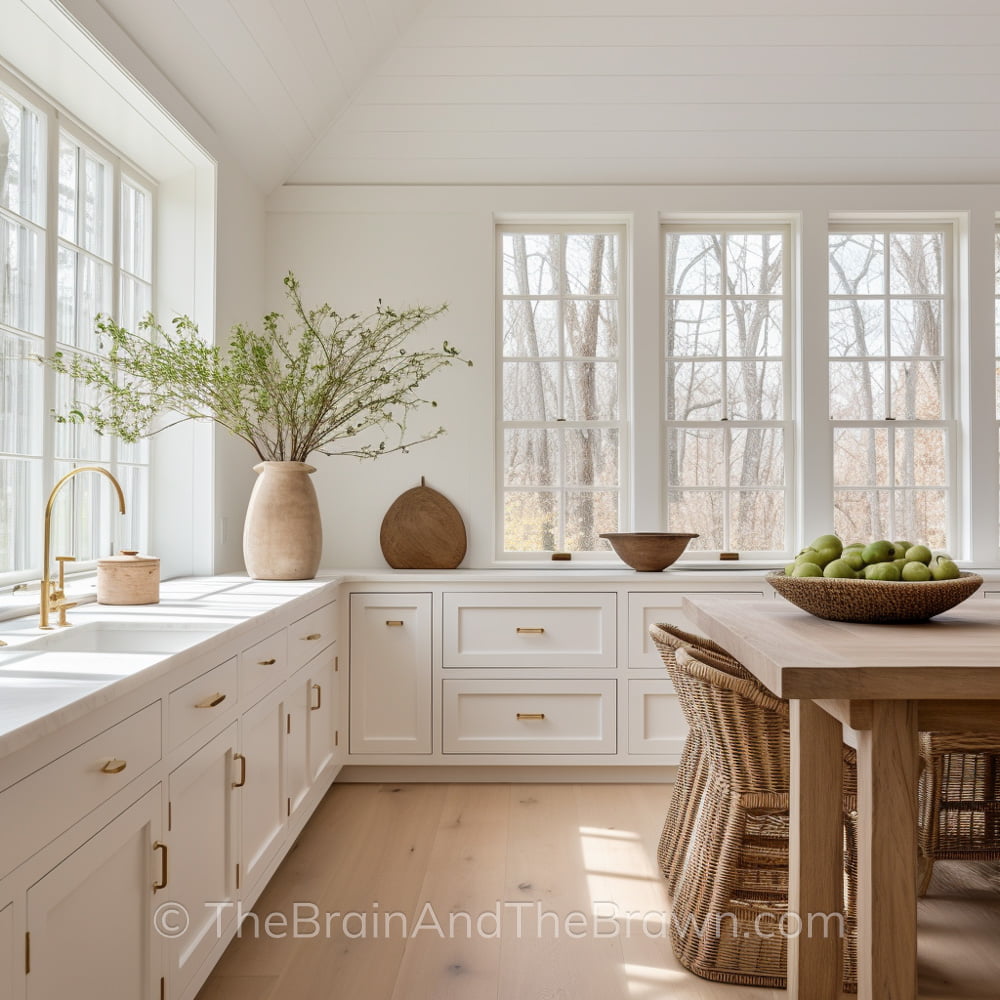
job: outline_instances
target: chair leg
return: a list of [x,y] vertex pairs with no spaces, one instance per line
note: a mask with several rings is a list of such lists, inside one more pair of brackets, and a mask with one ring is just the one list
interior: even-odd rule
[[920,899],[926,895],[932,877],[934,864],[934,859],[918,853],[917,878],[917,895]]

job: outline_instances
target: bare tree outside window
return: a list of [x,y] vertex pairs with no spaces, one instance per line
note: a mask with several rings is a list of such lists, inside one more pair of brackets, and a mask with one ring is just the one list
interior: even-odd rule
[[706,229],[669,225],[664,232],[664,319],[666,454],[666,517],[669,530],[698,532],[689,548],[704,551],[779,552],[787,549],[786,395],[787,227],[749,231],[732,228]]
[[529,230],[500,228],[502,386],[503,552],[597,551],[605,548],[598,534],[619,528],[622,429],[621,412],[622,345],[620,335],[622,282],[620,231]]
[[941,549],[949,545],[948,486],[949,413],[945,390],[948,355],[945,331],[948,303],[946,230],[929,227],[869,230],[837,225],[830,232],[829,383],[834,469],[834,531],[849,539],[916,539]]

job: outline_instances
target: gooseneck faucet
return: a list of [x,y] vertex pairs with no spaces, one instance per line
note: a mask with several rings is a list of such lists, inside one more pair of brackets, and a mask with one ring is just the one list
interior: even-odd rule
[[67,609],[77,606],[75,602],[67,602],[65,595],[65,563],[75,561],[73,556],[60,556],[55,558],[59,562],[58,581],[55,585],[51,578],[50,566],[51,532],[51,517],[55,498],[64,484],[78,474],[90,471],[100,473],[109,479],[117,493],[120,512],[123,516],[126,511],[124,493],[118,481],[107,469],[97,466],[84,466],[72,470],[56,482],[48,498],[44,516],[43,575],[41,582],[40,615],[39,626],[42,630],[54,628],[49,623],[49,618],[52,611],[59,611],[59,626],[69,626],[65,616]]

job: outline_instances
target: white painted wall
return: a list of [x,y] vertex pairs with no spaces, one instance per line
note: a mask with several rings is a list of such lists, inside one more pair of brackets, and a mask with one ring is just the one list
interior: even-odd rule
[[[384,566],[377,537],[383,515],[397,495],[418,483],[421,475],[455,503],[466,521],[470,547],[465,566],[484,567],[493,562],[494,400],[494,217],[520,213],[573,215],[607,213],[630,220],[633,262],[633,332],[635,375],[645,399],[658,399],[660,351],[659,219],[709,213],[759,213],[791,219],[802,253],[797,323],[817,349],[807,359],[797,358],[806,385],[825,385],[827,262],[824,243],[827,221],[833,213],[896,212],[942,213],[959,220],[962,263],[958,286],[967,290],[961,325],[961,360],[969,368],[972,393],[962,403],[968,420],[994,427],[993,215],[1000,206],[1000,186],[623,186],[549,186],[344,186],[286,187],[269,198],[266,240],[267,307],[281,307],[281,277],[291,267],[300,278],[307,304],[327,300],[342,312],[369,309],[380,295],[387,304],[450,302],[450,311],[426,329],[427,336],[451,341],[476,363],[473,369],[451,368],[435,376],[432,393],[441,405],[424,419],[447,426],[447,437],[365,465],[352,459],[315,457],[316,479],[325,526],[324,566],[353,568]],[[997,467],[996,435],[985,435],[963,466],[959,499],[966,521],[986,527],[980,539],[966,539],[966,548],[996,559]],[[641,531],[659,529],[659,414],[648,407],[633,414],[636,496],[633,527]],[[800,410],[812,407],[815,440],[801,440],[806,476],[828,480],[822,391],[796,402]],[[800,512],[800,535],[807,538],[828,530],[830,512],[812,508]]]

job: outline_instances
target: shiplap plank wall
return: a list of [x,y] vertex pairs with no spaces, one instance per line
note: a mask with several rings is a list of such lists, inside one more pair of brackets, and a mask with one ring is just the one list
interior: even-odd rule
[[373,68],[352,102],[290,178],[298,183],[553,183],[993,181],[1000,167],[1000,11],[987,1],[950,4],[946,15],[934,0],[828,3],[781,0],[626,0],[512,0],[500,3],[432,0],[404,33],[390,58]]

